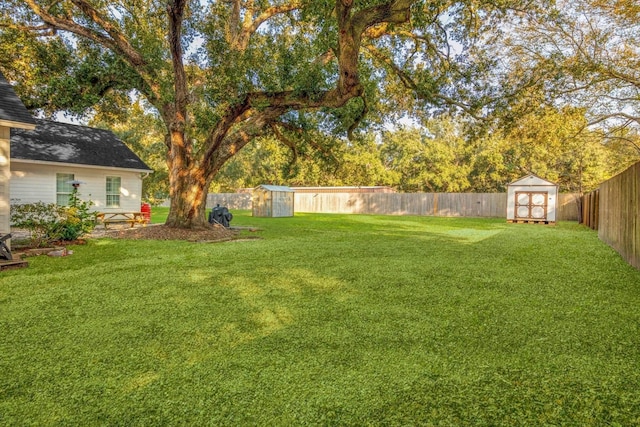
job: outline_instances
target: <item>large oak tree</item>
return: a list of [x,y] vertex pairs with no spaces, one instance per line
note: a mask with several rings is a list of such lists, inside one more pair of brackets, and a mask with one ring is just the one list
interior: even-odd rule
[[546,94],[548,104],[577,106],[585,108],[591,129],[601,132],[604,138],[625,140],[640,153],[640,146],[637,140],[640,128],[640,6],[636,0],[559,0],[546,18],[529,15],[501,42],[500,47],[509,63],[509,70],[521,70],[519,78],[526,82],[535,80]]
[[[287,143],[288,134],[295,135],[311,123],[323,130],[342,131],[349,135],[372,109],[390,114],[413,108],[436,109],[447,105],[473,113],[479,105],[467,100],[483,91],[476,76],[488,70],[479,61],[481,50],[473,43],[488,29],[497,29],[496,21],[510,15],[509,11],[527,12],[534,1],[516,0],[223,0],[5,0],[1,6],[0,39],[3,49],[0,65],[29,107],[47,112],[66,110],[82,112],[99,105],[115,108],[130,96],[142,97],[164,122],[171,205],[167,225],[178,227],[197,227],[205,224],[205,205],[208,186],[226,161],[254,138],[269,133]],[[407,88],[414,94],[404,99],[396,95]],[[308,114],[316,114],[315,120],[308,120]]]

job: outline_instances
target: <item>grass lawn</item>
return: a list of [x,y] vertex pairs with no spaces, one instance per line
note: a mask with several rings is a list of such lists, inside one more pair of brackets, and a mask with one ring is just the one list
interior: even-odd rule
[[[29,269],[0,272],[0,425],[210,425],[214,426],[359,425],[519,426],[556,425],[594,426],[640,424],[640,272],[629,266],[592,231],[568,222],[556,226],[508,225],[504,220],[298,214],[293,218],[252,218],[248,212],[234,212],[233,225],[259,226],[258,239],[213,244],[99,239],[72,248],[75,254],[66,258],[31,257]],[[161,221],[167,210],[153,208],[153,221]]]

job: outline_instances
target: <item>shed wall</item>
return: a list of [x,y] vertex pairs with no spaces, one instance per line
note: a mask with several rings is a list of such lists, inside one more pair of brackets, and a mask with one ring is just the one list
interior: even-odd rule
[[272,217],[289,217],[294,215],[294,192],[272,192]]
[[270,201],[268,197],[268,191],[261,189],[255,189],[252,196],[252,216],[259,217],[271,217],[271,208]]

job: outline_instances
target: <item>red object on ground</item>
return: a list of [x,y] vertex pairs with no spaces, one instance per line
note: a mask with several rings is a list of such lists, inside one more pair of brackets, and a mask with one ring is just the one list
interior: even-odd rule
[[150,221],[151,215],[151,207],[149,203],[142,203],[141,206],[141,212],[144,219],[148,222]]

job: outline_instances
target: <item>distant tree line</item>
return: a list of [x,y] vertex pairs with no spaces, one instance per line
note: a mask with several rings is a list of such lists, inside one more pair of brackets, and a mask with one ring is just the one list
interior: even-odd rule
[[[265,183],[298,186],[332,186],[387,185],[403,192],[503,192],[509,183],[528,173],[534,173],[559,184],[563,192],[583,192],[593,190],[597,185],[640,159],[640,154],[629,141],[640,143],[632,128],[619,129],[620,138],[611,138],[587,127],[584,109],[564,107],[560,109],[545,107],[511,118],[479,123],[474,120],[444,115],[375,132],[359,133],[348,140],[318,132],[308,132],[303,138],[283,144],[281,139],[274,137],[256,138],[227,163],[209,189],[216,192],[231,192]],[[127,119],[115,127],[116,133],[134,149],[156,172],[144,180],[145,197],[152,201],[164,199],[169,192],[160,126],[153,117],[137,106]]]

